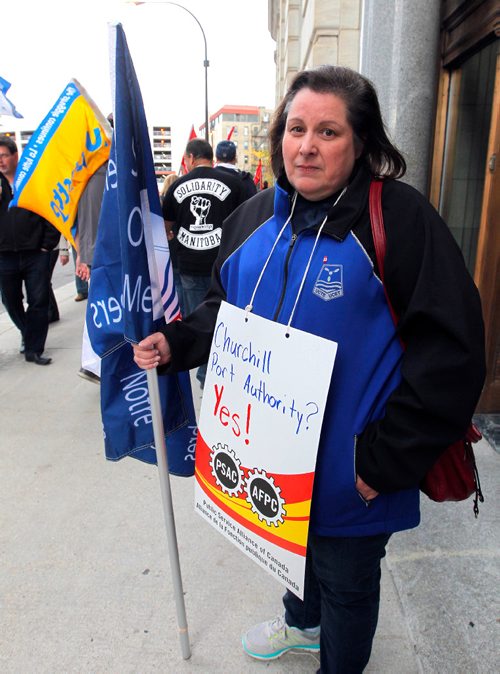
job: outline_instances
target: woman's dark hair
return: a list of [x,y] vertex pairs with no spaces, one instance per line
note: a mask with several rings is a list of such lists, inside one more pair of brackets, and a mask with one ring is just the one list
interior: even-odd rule
[[352,69],[338,66],[323,65],[314,69],[301,71],[296,75],[283,99],[275,111],[270,129],[270,143],[271,163],[274,174],[279,177],[284,171],[282,148],[282,141],[285,129],[287,116],[293,99],[299,90],[307,88],[317,93],[330,93],[342,98],[346,105],[348,120],[352,127],[356,142],[363,147],[362,152],[358,161],[366,166],[374,176],[392,178],[401,178],[406,170],[406,162],[401,154],[390,141],[385,130],[375,89],[370,81]]

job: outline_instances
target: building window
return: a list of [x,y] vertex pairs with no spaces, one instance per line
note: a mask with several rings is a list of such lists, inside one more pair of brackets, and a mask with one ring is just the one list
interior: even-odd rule
[[447,125],[449,131],[446,143],[441,195],[439,207],[440,212],[452,232],[464,255],[469,271],[474,273],[481,215],[489,132],[495,79],[496,53],[497,43],[492,43],[465,61],[459,70],[453,71],[451,77]]

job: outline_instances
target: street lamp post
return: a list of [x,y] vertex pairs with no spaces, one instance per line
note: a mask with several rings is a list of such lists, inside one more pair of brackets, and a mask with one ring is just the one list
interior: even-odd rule
[[205,74],[205,139],[208,143],[209,134],[208,119],[208,71],[209,63],[207,49],[207,42],[204,30],[200,22],[196,16],[182,4],[175,2],[171,2],[168,0],[144,0],[140,1],[130,0],[128,1],[135,5],[146,4],[168,4],[179,7],[191,15],[197,23],[202,33],[204,44],[204,62],[203,62]]

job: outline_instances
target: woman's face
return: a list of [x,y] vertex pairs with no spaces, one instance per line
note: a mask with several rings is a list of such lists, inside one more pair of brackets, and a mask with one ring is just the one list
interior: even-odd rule
[[305,87],[295,95],[288,113],[282,144],[282,151],[285,171],[290,183],[303,197],[311,201],[316,201],[326,198],[346,186],[353,169],[355,161],[361,153],[361,148],[356,148],[353,130],[347,119],[347,110],[344,101],[336,95],[327,93],[317,93]]

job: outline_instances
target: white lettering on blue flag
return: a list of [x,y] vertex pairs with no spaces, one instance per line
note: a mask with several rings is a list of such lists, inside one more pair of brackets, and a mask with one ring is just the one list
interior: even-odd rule
[[[153,332],[165,322],[179,318],[179,308],[158,192],[142,99],[122,27],[113,26],[116,36],[114,129],[91,275],[86,323],[92,347],[101,359],[101,406],[107,459],[117,460],[125,456],[132,456],[148,462],[157,461],[153,440],[152,417],[146,375],[134,362],[131,342],[137,342]],[[165,434],[168,438],[169,471],[181,475],[192,475],[194,471],[194,447],[193,436],[196,432],[196,422],[188,373],[158,377]]]
[[[14,197],[13,201],[15,201],[35,170],[42,155],[48,144],[55,134],[70,107],[81,94],[75,85],[70,82],[65,88],[55,105],[47,115],[30,139],[23,151],[22,160],[16,171],[14,183]],[[64,194],[64,187],[61,192]]]

